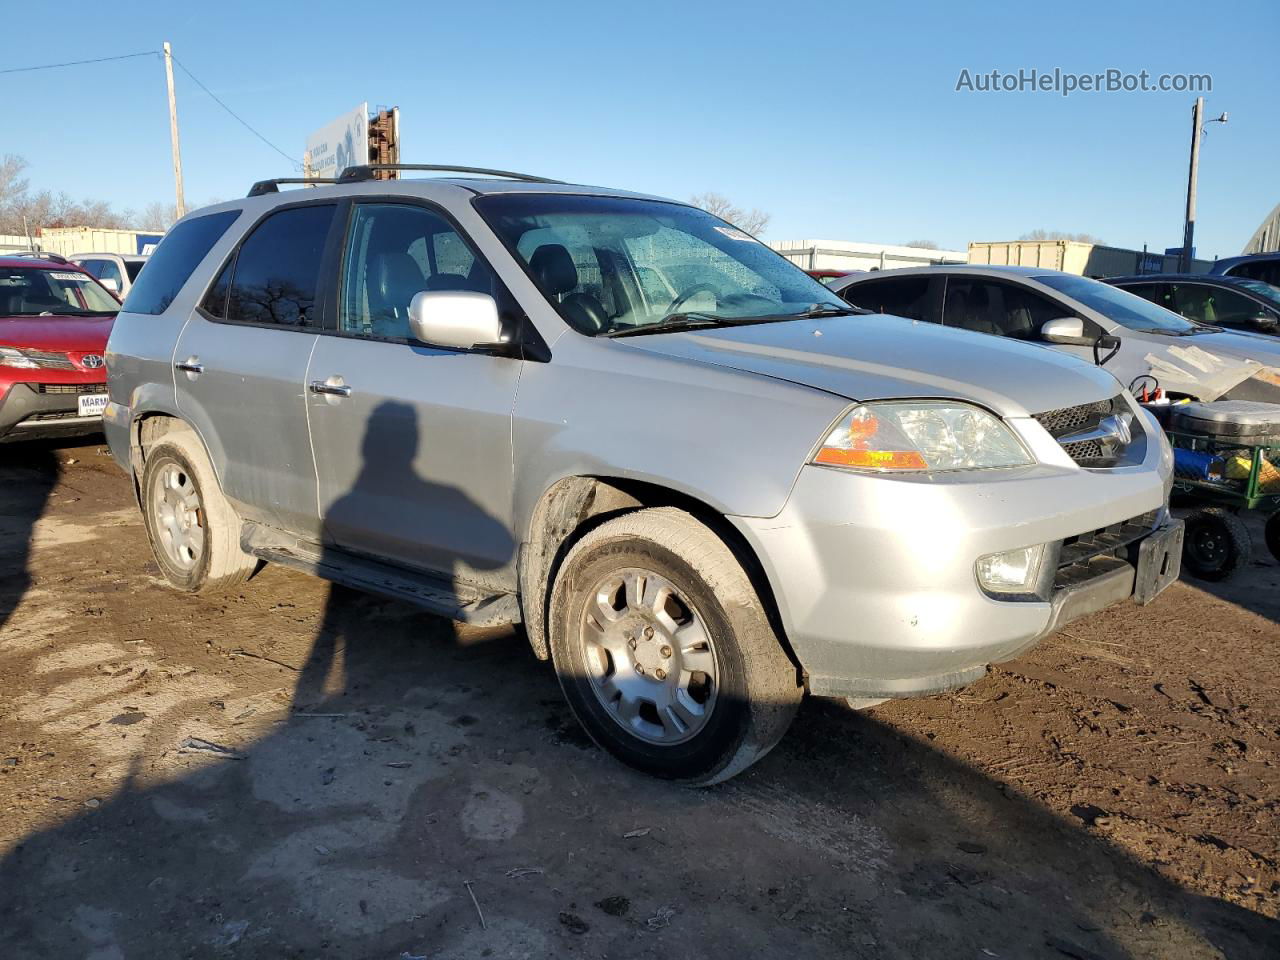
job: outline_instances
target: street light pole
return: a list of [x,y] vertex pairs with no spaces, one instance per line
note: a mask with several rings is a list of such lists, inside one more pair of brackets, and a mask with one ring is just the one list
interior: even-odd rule
[[1185,216],[1183,245],[1179,265],[1179,271],[1185,273],[1190,272],[1191,266],[1196,214],[1196,199],[1199,157],[1202,129],[1202,118],[1204,101],[1204,97],[1197,97],[1193,109],[1193,125]]
[[179,218],[185,215],[185,205],[182,168],[173,74],[171,48],[170,43],[166,41],[163,45],[163,53],[166,73],[168,104],[170,124],[172,158],[175,182],[175,214]]

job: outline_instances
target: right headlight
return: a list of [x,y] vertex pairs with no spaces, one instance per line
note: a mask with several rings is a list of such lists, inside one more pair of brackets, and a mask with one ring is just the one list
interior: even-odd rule
[[1013,432],[1000,419],[975,406],[958,402],[938,401],[895,401],[862,404],[849,411],[830,432],[811,461],[816,464],[873,472],[944,471],[1001,468],[1031,465],[1034,460]]

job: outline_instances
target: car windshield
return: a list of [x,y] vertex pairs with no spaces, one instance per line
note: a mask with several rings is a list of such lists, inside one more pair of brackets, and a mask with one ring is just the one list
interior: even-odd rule
[[1260,280],[1244,279],[1236,279],[1234,285],[1240,287],[1265,300],[1280,310],[1280,288]]
[[1105,283],[1080,276],[1061,274],[1036,276],[1032,279],[1070,297],[1127,328],[1136,331],[1172,335],[1190,335],[1207,329],[1190,321],[1143,298]]
[[829,289],[749,235],[702,210],[680,204],[629,198],[548,194],[495,194],[477,198],[474,205],[511,251],[523,262],[539,290],[571,326],[587,335],[629,335],[699,326],[727,325],[853,311]]
[[0,316],[76,316],[114,314],[120,310],[120,304],[86,272],[22,266],[24,267],[0,267]]
[[137,277],[144,265],[144,261],[134,261],[130,260],[125,262],[125,268],[130,281],[134,281]]

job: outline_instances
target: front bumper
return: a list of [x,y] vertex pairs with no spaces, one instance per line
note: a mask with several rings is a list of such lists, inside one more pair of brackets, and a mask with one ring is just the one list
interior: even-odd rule
[[20,382],[12,384],[0,399],[0,439],[9,440],[33,439],[39,437],[93,433],[101,429],[102,417],[98,414],[87,416],[78,415],[78,396],[83,393],[99,393],[105,391],[105,383],[40,384]]
[[[935,477],[887,478],[812,466],[803,469],[784,511],[772,519],[732,518],[760,559],[773,590],[784,629],[814,694],[865,698],[921,695],[961,687],[983,676],[988,664],[1011,659],[1071,620],[1134,596],[1142,542],[1180,544],[1180,529],[1154,537],[1174,524],[1166,510],[1173,461],[1166,443],[1151,443],[1143,464],[1099,471],[1046,463],[1023,469]],[[974,570],[975,560],[984,555],[1040,543],[1053,545],[1049,555],[1062,561],[1046,599],[995,600],[980,589]],[[1141,585],[1144,602],[1177,575],[1177,557],[1160,556],[1155,580]],[[1095,541],[1102,551],[1091,557],[1080,545]],[[1150,560],[1143,570],[1152,579]]]

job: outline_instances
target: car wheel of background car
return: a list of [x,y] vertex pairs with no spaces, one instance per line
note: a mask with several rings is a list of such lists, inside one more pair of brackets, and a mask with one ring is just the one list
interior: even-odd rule
[[1236,515],[1223,508],[1214,507],[1197,510],[1185,518],[1185,534],[1183,564],[1189,573],[1198,578],[1210,581],[1224,581],[1248,561],[1252,552],[1252,544],[1247,528]]
[[1269,551],[1276,560],[1280,562],[1280,513],[1276,513],[1268,517],[1264,529],[1265,540]]
[[787,730],[802,697],[796,669],[781,646],[747,574],[724,542],[691,515],[672,507],[640,510],[608,521],[586,534],[567,554],[553,588],[549,619],[552,656],[562,688],[574,713],[594,740],[624,763],[650,774],[695,785],[710,785],[733,777],[769,751]]
[[169,433],[147,453],[142,482],[142,502],[144,521],[156,561],[168,582],[181,590],[211,592],[240,584],[256,569],[258,560],[240,550],[239,541],[241,522],[223,496],[202,445],[193,433],[185,429]]

